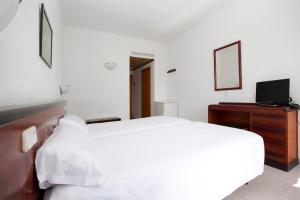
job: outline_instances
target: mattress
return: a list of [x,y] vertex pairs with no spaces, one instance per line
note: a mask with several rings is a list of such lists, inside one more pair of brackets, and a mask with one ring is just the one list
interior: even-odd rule
[[76,199],[127,200],[219,200],[225,197],[241,186],[263,173],[264,161],[264,148],[263,139],[254,133],[242,130],[209,124],[205,123],[185,121],[185,122],[129,131],[116,134],[110,137],[98,137],[93,140],[93,147],[98,159],[102,164],[102,171],[106,178],[103,185],[94,187],[69,186],[65,185],[56,186],[46,192],[45,200]]

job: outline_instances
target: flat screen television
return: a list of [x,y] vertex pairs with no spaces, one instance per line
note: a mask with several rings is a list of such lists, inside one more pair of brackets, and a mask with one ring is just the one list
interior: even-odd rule
[[288,105],[290,101],[290,79],[281,79],[283,80],[278,80],[262,82],[258,82],[256,85],[256,102],[259,103],[269,105]]

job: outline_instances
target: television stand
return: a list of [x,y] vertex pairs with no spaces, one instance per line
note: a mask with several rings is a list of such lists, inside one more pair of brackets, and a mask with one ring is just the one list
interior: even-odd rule
[[209,123],[242,129],[254,132],[263,137],[265,148],[265,164],[283,170],[288,171],[299,164],[298,163],[298,110],[290,107],[282,106],[264,106],[254,103],[222,103],[215,105],[209,105],[208,110],[208,121]]

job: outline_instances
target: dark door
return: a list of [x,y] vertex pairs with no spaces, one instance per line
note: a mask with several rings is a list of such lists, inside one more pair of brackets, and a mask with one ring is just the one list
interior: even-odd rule
[[143,70],[142,73],[142,117],[150,117],[151,115],[151,69],[150,67],[148,68]]

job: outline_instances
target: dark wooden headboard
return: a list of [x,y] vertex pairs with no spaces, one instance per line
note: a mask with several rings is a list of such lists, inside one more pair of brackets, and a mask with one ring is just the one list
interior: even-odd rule
[[[63,117],[65,113],[66,102],[62,101],[57,102],[34,106],[14,108],[0,111],[0,199],[14,199],[18,200],[20,199],[31,200],[42,199],[43,191],[39,189],[35,168],[35,156],[38,149],[48,137],[52,134],[53,130],[58,123],[59,118]],[[22,153],[22,131],[34,125],[37,129],[38,141],[29,151]]]

